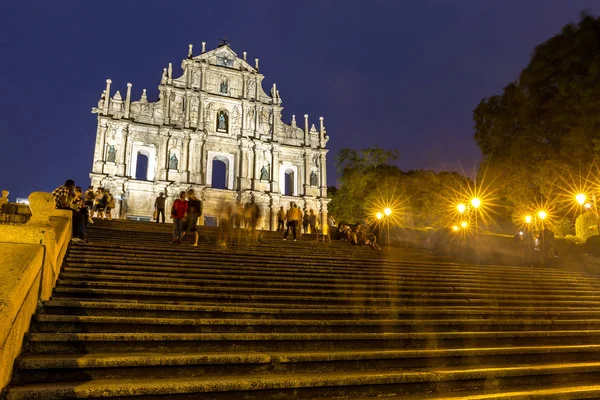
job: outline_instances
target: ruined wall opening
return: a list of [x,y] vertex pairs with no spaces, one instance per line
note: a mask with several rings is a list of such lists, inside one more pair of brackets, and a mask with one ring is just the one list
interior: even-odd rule
[[212,162],[212,175],[210,185],[212,188],[223,189],[228,189],[227,184],[227,166],[225,162],[219,159],[214,158]]
[[135,179],[144,181],[148,180],[148,157],[147,155],[142,153],[143,152],[138,152],[136,158],[136,174]]

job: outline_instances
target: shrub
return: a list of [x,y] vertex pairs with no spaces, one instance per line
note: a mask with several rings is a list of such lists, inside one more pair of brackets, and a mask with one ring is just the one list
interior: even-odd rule
[[580,238],[585,241],[591,236],[598,235],[597,219],[595,214],[590,212],[586,212],[578,216],[576,220],[576,236]]

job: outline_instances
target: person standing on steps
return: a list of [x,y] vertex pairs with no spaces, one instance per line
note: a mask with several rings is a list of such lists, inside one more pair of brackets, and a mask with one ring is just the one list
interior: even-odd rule
[[194,238],[195,240],[192,246],[197,247],[198,243],[199,235],[197,231],[197,225],[198,219],[202,214],[202,204],[201,200],[197,198],[193,189],[189,189],[187,193],[188,203],[187,216],[186,220],[187,224],[187,232],[194,232]]
[[281,207],[277,214],[278,223],[277,232],[282,232],[286,229],[285,228],[284,222],[286,217],[286,213],[283,206],[281,206]]
[[305,212],[303,217],[302,220],[303,234],[308,234],[308,230],[310,223],[310,221],[309,214]]
[[84,230],[85,218],[83,214],[71,208],[72,199],[75,197],[74,194],[75,182],[69,178],[65,183],[65,184],[57,188],[51,193],[55,202],[55,206],[57,209],[68,210],[72,212],[72,242],[88,242],[84,236]]
[[156,221],[154,222],[158,223],[159,221],[160,216],[162,215],[162,222],[164,225],[165,221],[165,209],[166,197],[164,196],[164,192],[160,192],[158,197],[155,200],[154,208],[156,213]]
[[173,230],[173,238],[172,243],[181,243],[183,226],[184,220],[187,216],[188,207],[188,203],[185,201],[186,197],[186,192],[182,191],[178,199],[173,203],[171,211],[171,216],[173,220],[174,229]]
[[290,208],[287,213],[287,229],[284,235],[283,240],[287,240],[287,237],[291,229],[294,239],[295,242],[297,239],[297,225],[301,217],[300,210],[293,201],[290,204]]

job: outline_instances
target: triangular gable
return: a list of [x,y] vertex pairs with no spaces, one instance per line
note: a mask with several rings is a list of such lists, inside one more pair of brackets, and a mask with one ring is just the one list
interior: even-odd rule
[[227,45],[223,45],[193,58],[196,61],[205,61],[212,65],[218,65],[238,69],[246,69],[252,72],[256,72],[258,71],[246,61],[238,57],[236,53]]

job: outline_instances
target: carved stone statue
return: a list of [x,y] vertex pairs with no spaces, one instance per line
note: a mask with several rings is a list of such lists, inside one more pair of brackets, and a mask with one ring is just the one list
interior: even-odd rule
[[263,180],[268,181],[269,179],[269,174],[268,170],[266,166],[263,166],[261,169],[261,173],[260,178],[261,182]]
[[318,186],[318,177],[316,171],[312,171],[310,177],[310,185],[313,186]]
[[253,97],[255,93],[255,84],[256,84],[254,80],[250,79],[248,82],[247,87],[247,97]]
[[108,149],[107,156],[107,162],[111,162],[115,163],[116,161],[116,150],[114,145],[110,145]]
[[220,85],[220,92],[223,94],[228,94],[228,85],[227,80],[223,80]]
[[220,131],[227,132],[227,116],[225,112],[223,111],[219,111],[218,115],[217,130]]
[[173,170],[177,170],[178,168],[178,160],[177,156],[173,153],[170,158],[169,161],[169,169]]

